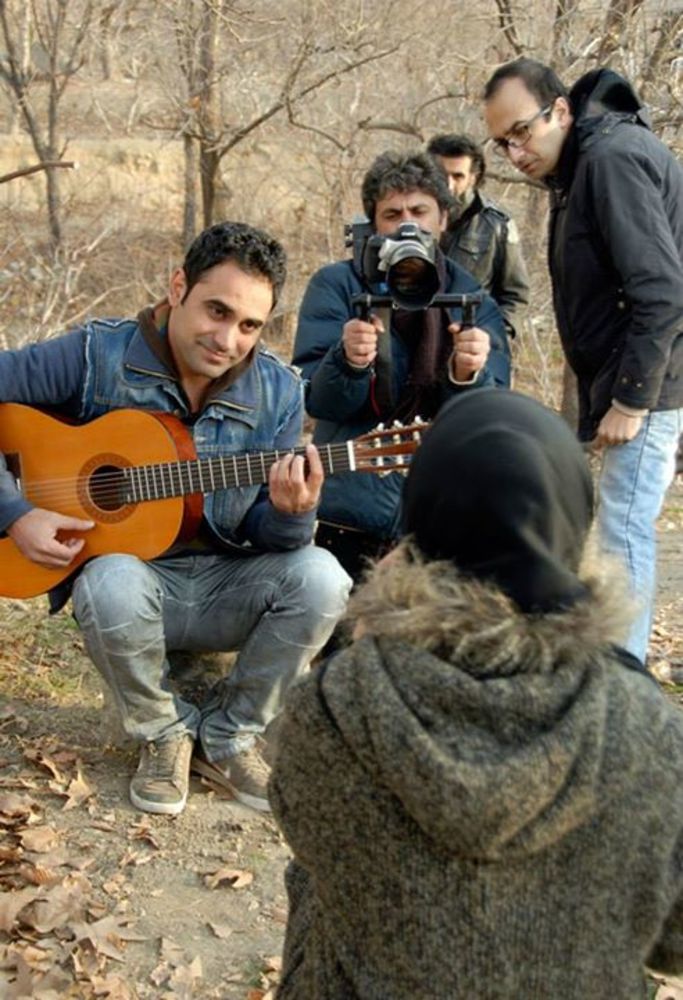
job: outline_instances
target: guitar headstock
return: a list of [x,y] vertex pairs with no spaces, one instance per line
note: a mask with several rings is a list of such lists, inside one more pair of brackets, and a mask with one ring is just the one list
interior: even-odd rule
[[430,424],[417,418],[411,425],[403,425],[398,421],[388,428],[380,424],[372,430],[352,441],[356,471],[369,471],[384,475],[394,472],[406,473],[410,465],[411,458],[421,443],[422,435]]

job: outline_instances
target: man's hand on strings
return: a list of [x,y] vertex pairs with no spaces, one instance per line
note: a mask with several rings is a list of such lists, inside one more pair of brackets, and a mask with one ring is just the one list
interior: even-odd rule
[[85,543],[85,539],[76,537],[71,533],[89,531],[95,526],[94,522],[64,515],[39,508],[35,508],[15,520],[6,531],[22,554],[31,561],[46,568],[62,568],[68,566],[81,551]]
[[306,445],[305,456],[289,454],[278,460],[270,469],[269,480],[270,499],[274,507],[282,513],[301,513],[314,509],[318,504],[324,476],[321,459],[315,445]]

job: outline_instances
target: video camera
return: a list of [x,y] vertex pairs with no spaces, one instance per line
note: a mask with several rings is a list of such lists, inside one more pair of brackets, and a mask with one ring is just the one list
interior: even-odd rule
[[385,296],[369,293],[361,293],[353,297],[352,302],[359,316],[366,319],[373,308],[386,306],[418,311],[433,306],[459,306],[462,310],[462,326],[475,326],[476,306],[481,304],[483,297],[481,293],[454,294],[438,294],[439,277],[436,265],[437,241],[433,235],[411,222],[401,223],[393,233],[386,235],[376,233],[367,217],[357,217],[354,222],[345,226],[345,246],[353,248],[353,258],[356,269],[369,284],[386,283],[389,293]]

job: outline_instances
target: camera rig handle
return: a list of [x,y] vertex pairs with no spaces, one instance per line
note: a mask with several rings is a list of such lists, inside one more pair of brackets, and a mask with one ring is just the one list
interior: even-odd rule
[[[429,307],[439,307],[456,306],[461,308],[462,312],[461,326],[464,328],[476,326],[476,310],[483,300],[483,292],[475,293],[447,293],[435,295],[429,303]],[[367,322],[373,309],[386,308],[391,308],[395,305],[390,295],[381,295],[369,293],[358,293],[351,298],[355,316]]]

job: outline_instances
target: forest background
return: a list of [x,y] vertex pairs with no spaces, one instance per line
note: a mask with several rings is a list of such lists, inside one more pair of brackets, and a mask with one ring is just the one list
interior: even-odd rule
[[[420,149],[438,131],[468,132],[484,140],[479,94],[494,67],[523,53],[551,63],[568,85],[595,66],[611,66],[628,76],[650,108],[656,133],[680,156],[683,149],[683,0],[352,0],[0,0],[0,350],[49,337],[91,316],[129,316],[164,295],[169,273],[196,232],[213,221],[236,219],[264,227],[284,243],[290,258],[288,285],[264,339],[288,360],[299,303],[308,278],[321,264],[345,256],[343,228],[359,211],[362,174],[379,151]],[[137,815],[125,802],[134,753],[120,744],[69,615],[49,619],[40,600],[0,602],[0,993],[3,998],[207,998],[263,1000],[273,995],[286,910],[281,876],[287,852],[273,824],[208,789],[195,787],[185,814],[174,819]],[[545,262],[547,195],[500,160],[489,160],[486,189],[517,221],[531,278],[532,296],[514,345],[517,386],[569,414],[572,398],[556,336]],[[661,523],[665,561],[654,647],[666,681],[683,665],[683,481],[679,480]],[[650,982],[650,996],[683,997],[678,985]]]
[[[41,162],[53,165],[41,172],[0,184],[0,344],[5,347],[48,336],[91,315],[130,315],[163,294],[168,274],[193,236],[209,222],[234,218],[267,228],[285,244],[290,257],[290,276],[280,312],[268,335],[271,345],[287,356],[303,289],[314,269],[344,255],[343,226],[361,209],[359,191],[362,175],[375,155],[385,149],[419,149],[436,131],[464,131],[484,140],[479,94],[494,67],[522,53],[550,62],[568,84],[593,66],[608,65],[626,74],[649,105],[657,134],[679,154],[683,143],[683,0],[531,0],[481,0],[477,5],[460,0],[298,0],[235,2],[228,0],[4,0],[0,5],[0,171],[4,174]],[[561,359],[554,327],[545,265],[546,195],[501,160],[489,162],[487,192],[511,211],[518,224],[532,279],[532,299],[514,348],[520,386],[554,406],[562,396]]]

